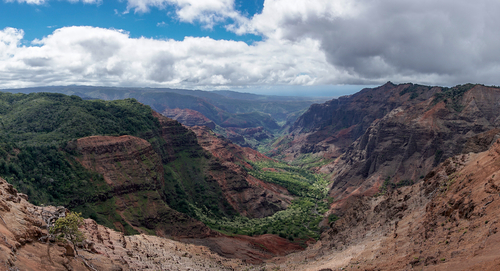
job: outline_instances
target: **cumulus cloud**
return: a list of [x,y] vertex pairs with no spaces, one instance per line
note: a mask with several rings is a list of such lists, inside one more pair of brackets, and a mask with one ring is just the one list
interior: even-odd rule
[[[49,1],[50,0],[6,0],[6,2],[14,2],[30,4],[35,5],[42,5]],[[87,4],[96,4],[98,5],[102,3],[102,0],[67,0],[72,3],[77,3],[81,1],[82,3]]]
[[[229,18],[231,21],[231,27],[235,28],[235,27],[248,22],[248,19],[241,15],[235,8],[234,0],[126,0],[127,7],[124,13],[128,13],[133,10],[136,13],[145,13],[149,12],[151,8],[164,9],[168,7],[173,7],[178,20],[182,22],[191,23],[198,22],[207,28],[213,28],[214,25],[224,22]],[[50,1],[48,0],[4,0],[7,2],[13,2],[24,3],[34,5],[42,5]],[[98,5],[102,4],[102,0],[66,0],[72,3],[76,3],[81,2],[85,4],[94,4]],[[115,14],[119,14],[118,10],[114,9]]]
[[336,72],[327,62],[318,42],[311,39],[306,39],[293,43],[273,40],[249,45],[243,42],[220,40],[216,40],[206,37],[202,38],[186,37],[183,41],[167,40],[158,40],[143,38],[131,38],[127,32],[119,30],[90,27],[66,27],[55,30],[50,36],[34,41],[32,46],[21,46],[23,31],[7,27],[0,33],[0,88],[42,85],[65,85],[72,84],[128,86],[155,86],[197,88],[214,88],[243,87],[251,85],[290,84],[319,84]]
[[[125,31],[87,27],[68,27],[55,30],[52,34],[28,46],[21,45],[23,30],[5,28],[0,33],[0,87],[41,84],[132,85],[198,88],[227,88],[242,86],[284,84],[307,85],[332,84],[379,84],[387,81],[408,82],[437,85],[450,85],[472,82],[498,85],[498,75],[500,71],[500,29],[499,2],[495,0],[302,0],[265,0],[262,12],[250,18],[243,17],[235,8],[234,0],[127,0],[127,10],[137,12],[147,12],[152,8],[164,9],[171,6],[180,21],[191,23],[199,22],[208,27],[221,22],[229,30],[241,35],[250,33],[263,36],[263,40],[250,45],[242,42],[188,37],[181,41],[132,38]],[[45,0],[17,0],[37,2]]]
[[237,33],[260,33],[272,39],[288,40],[294,42],[306,38],[318,40],[330,64],[350,76],[337,82],[350,84],[353,77],[357,83],[379,83],[389,80],[444,84],[454,84],[470,81],[474,82],[497,83],[497,78],[490,76],[500,70],[500,55],[496,52],[500,46],[500,16],[496,16],[500,8],[500,2],[493,0],[468,1],[464,0],[337,0],[265,0],[263,12],[239,27],[231,28]]
[[196,0],[127,0],[127,12],[132,11],[142,13],[149,12],[151,8],[165,9],[170,6],[175,8],[177,17],[180,21],[190,23],[199,22],[208,28],[212,28],[215,24],[223,22],[227,19],[231,19],[238,24],[246,19],[238,13],[234,8],[234,0],[202,0],[204,1]]

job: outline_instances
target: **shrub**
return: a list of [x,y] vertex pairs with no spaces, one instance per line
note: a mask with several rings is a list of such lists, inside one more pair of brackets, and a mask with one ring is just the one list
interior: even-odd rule
[[83,225],[83,217],[81,217],[81,213],[70,212],[66,217],[62,217],[57,220],[54,225],[49,232],[54,235],[55,235],[57,239],[61,241],[65,240],[72,243],[76,254],[78,254],[77,252],[76,243],[81,242],[86,239],[83,233],[79,230],[79,226]]

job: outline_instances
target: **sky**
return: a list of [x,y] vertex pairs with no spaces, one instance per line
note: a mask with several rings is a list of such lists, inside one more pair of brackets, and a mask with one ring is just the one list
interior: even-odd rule
[[210,90],[222,89],[273,94],[293,94],[302,95],[322,93],[346,94],[362,88],[380,85],[387,82],[450,86],[467,83],[478,83],[500,86],[500,0],[233,0],[0,0],[0,89],[38,86],[73,85],[180,88]]

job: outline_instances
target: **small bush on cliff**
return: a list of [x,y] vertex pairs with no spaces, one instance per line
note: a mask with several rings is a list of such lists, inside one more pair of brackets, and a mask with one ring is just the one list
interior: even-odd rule
[[65,240],[71,242],[73,245],[75,253],[78,254],[77,252],[76,243],[81,242],[86,239],[83,233],[78,229],[83,223],[83,217],[81,217],[81,213],[70,212],[66,217],[59,218],[54,225],[49,231],[51,234],[55,235],[58,240],[63,241]]
[[330,214],[328,217],[329,224],[330,223],[337,221],[339,219],[340,219],[337,215],[333,214]]

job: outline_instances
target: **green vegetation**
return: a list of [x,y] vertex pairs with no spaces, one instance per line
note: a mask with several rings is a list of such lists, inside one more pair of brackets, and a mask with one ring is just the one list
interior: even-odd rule
[[277,157],[274,155],[282,153],[282,151],[291,147],[291,145],[293,138],[285,135],[280,137],[275,140],[269,145],[269,144],[261,146],[259,149],[260,152],[271,157],[273,156],[278,159],[281,157]]
[[324,158],[320,156],[314,156],[316,155],[309,153],[305,153],[307,154],[301,154],[290,163],[290,165],[299,167],[311,170],[312,168],[319,167],[323,166],[332,162],[332,160],[329,160]]
[[249,113],[244,113],[234,114],[229,117],[220,124],[221,127],[227,127],[248,128],[252,128],[261,126],[271,131],[276,130],[280,128],[274,119],[268,114],[257,112],[253,112]]
[[337,221],[337,220],[341,218],[339,217],[335,214],[330,214],[328,217],[329,224],[330,223]]
[[63,240],[68,241],[73,245],[75,253],[78,254],[76,246],[76,243],[81,242],[85,239],[84,233],[80,231],[79,228],[83,223],[83,218],[80,213],[70,212],[67,216],[59,218],[55,223],[53,227],[49,229],[50,234],[56,235],[56,239],[63,241]]
[[208,159],[204,155],[203,149],[191,149],[187,148],[177,153],[177,158],[173,161],[164,165],[165,177],[168,181],[162,191],[166,203],[171,207],[192,217],[197,218],[199,217],[198,213],[202,210],[207,215],[215,219],[226,217],[231,218],[237,214],[225,199],[220,188],[212,177],[207,175],[205,169],[210,166]]
[[442,92],[434,94],[434,98],[433,103],[434,105],[442,101],[445,101],[449,107],[453,109],[458,112],[462,111],[464,107],[460,102],[461,99],[466,92],[476,86],[476,84],[472,84],[468,84],[460,85],[450,88],[442,88]]
[[[308,169],[272,161],[251,163],[254,169],[249,174],[265,181],[283,186],[296,198],[288,209],[276,213],[269,217],[258,219],[249,219],[238,214],[223,197],[221,188],[207,172],[226,169],[211,161],[211,156],[200,147],[193,132],[174,122],[162,127],[158,120],[151,113],[151,108],[131,99],[115,101],[85,100],[78,97],[47,93],[25,94],[0,93],[0,159],[0,175],[15,186],[19,191],[28,195],[33,203],[65,206],[95,220],[100,224],[132,234],[138,233],[127,221],[151,234],[155,225],[144,224],[139,219],[147,216],[148,202],[154,197],[176,210],[203,221],[212,228],[226,233],[250,235],[272,233],[296,241],[319,237],[320,230],[318,226],[328,208],[327,189],[328,183],[323,176],[311,173]],[[151,190],[137,191],[132,198],[124,198],[138,203],[119,213],[114,189],[105,182],[102,175],[84,168],[78,160],[81,156],[76,139],[94,135],[110,135],[117,136],[126,134],[139,137],[148,141],[162,161],[165,182]],[[323,160],[304,155],[303,160],[309,167],[321,165]],[[149,169],[154,167],[153,162],[144,157],[143,161]],[[161,133],[166,129],[175,130],[166,138]],[[114,165],[118,168],[123,168],[122,162],[117,161]]]
[[411,85],[400,92],[399,95],[401,96],[407,93],[411,93],[410,100],[412,100],[416,98],[422,93],[427,91],[431,89],[431,87],[422,85],[415,84],[411,84]]
[[327,189],[326,187],[328,183],[320,174],[314,174],[307,170],[302,168],[296,167],[283,163],[271,161],[265,161],[261,162],[250,163],[255,169],[249,172],[253,176],[264,181],[277,184],[287,188],[290,193],[297,196],[318,199],[323,199],[326,197]]
[[[110,197],[109,199],[92,202],[86,202],[80,205],[70,208],[76,212],[81,212],[83,217],[93,218],[97,223],[105,226],[112,229],[121,230],[127,235],[138,234],[139,232],[137,231],[130,225],[118,214],[117,210],[116,202],[114,197]],[[121,229],[117,229],[114,223],[119,223],[124,227]]]
[[2,129],[0,136],[3,142],[15,142],[19,145],[24,146],[56,145],[62,142],[91,135],[121,135],[125,134],[138,135],[159,126],[158,121],[151,114],[151,110],[132,99],[108,102],[99,100],[86,101],[76,96],[67,96],[60,94],[39,93],[26,95],[18,94],[0,93],[0,100],[2,105],[0,111]]
[[104,197],[111,190],[100,175],[85,169],[74,159],[78,154],[74,140],[81,137],[95,135],[118,135],[129,134],[139,136],[160,126],[158,120],[153,117],[149,108],[132,99],[108,102],[102,101],[85,101],[76,96],[67,96],[59,94],[42,93],[25,95],[19,94],[0,93],[0,123],[3,129],[0,130],[0,174],[22,192],[27,194],[33,203],[38,204],[42,203],[74,207],[84,202],[91,201],[97,196]]
[[327,187],[328,182],[321,176],[310,172],[304,169],[273,161],[251,163],[254,168],[250,174],[262,180],[269,182],[278,184],[288,189],[289,192],[298,197],[286,210],[280,211],[271,216],[258,219],[251,219],[241,216],[236,216],[232,219],[224,217],[220,220],[207,215],[207,210],[197,210],[196,217],[213,229],[228,234],[258,235],[263,234],[276,234],[282,237],[291,240],[304,241],[310,238],[319,238],[320,230],[318,225],[323,219],[323,214],[328,210]]
[[309,198],[300,198],[293,201],[291,206],[284,210],[278,212],[271,216],[258,219],[251,219],[241,216],[237,216],[233,219],[214,219],[206,216],[202,213],[197,214],[199,218],[211,228],[227,234],[253,235],[270,234],[277,234],[284,238],[291,240],[301,239],[304,241],[310,238],[318,239],[320,232],[318,225],[323,219],[322,214],[328,210],[328,205],[323,201],[319,201]]
[[191,204],[198,208],[209,208],[216,217],[234,215],[234,211],[225,200],[221,200],[221,191],[216,182],[210,179],[205,179],[205,170],[209,155],[196,143],[196,136],[176,122],[169,123],[176,132],[168,144],[160,134],[162,130],[159,121],[152,114],[151,108],[131,99],[114,101],[84,100],[78,97],[47,93],[23,94],[0,93],[0,141],[0,176],[4,178],[21,192],[27,194],[34,204],[61,205],[80,212],[86,217],[95,218],[99,223],[115,229],[115,222],[122,224],[124,232],[131,234],[137,233],[117,212],[114,202],[114,191],[104,180],[102,176],[83,167],[77,160],[80,156],[75,139],[95,135],[130,135],[140,137],[150,142],[156,152],[160,155],[164,165],[166,183],[159,192],[164,200],[180,211],[193,215],[195,211],[182,208]]

